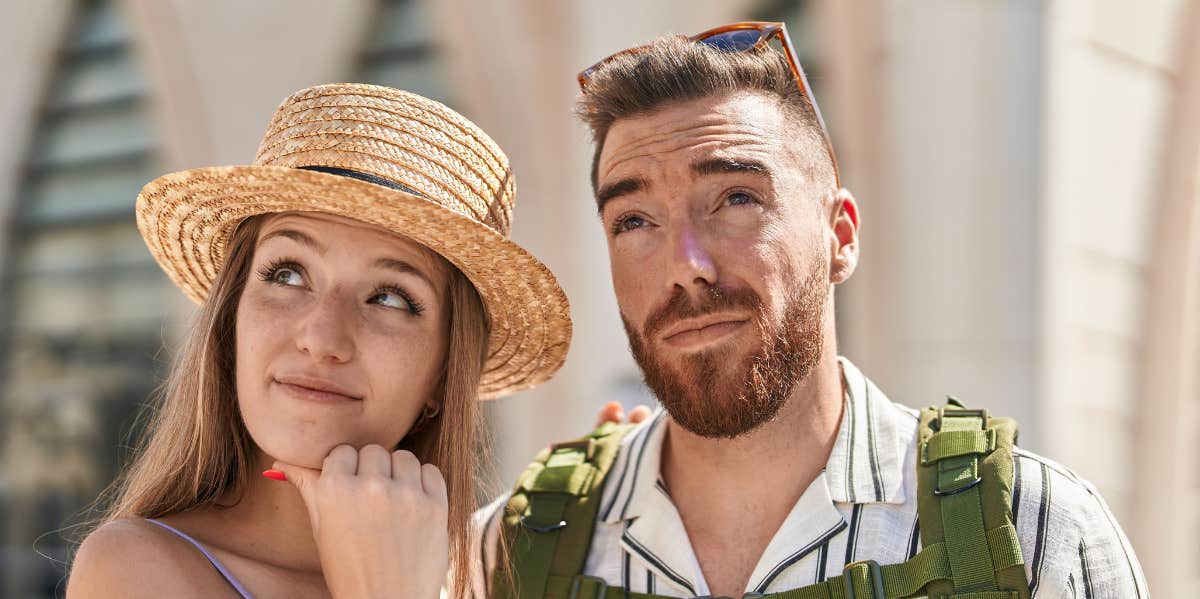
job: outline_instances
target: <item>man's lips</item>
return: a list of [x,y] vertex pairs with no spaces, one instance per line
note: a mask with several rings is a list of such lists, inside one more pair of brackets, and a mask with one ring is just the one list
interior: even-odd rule
[[708,344],[734,332],[750,319],[746,318],[723,315],[683,321],[669,328],[662,338],[663,342],[669,345],[683,349],[697,348]]
[[327,402],[346,401],[359,401],[363,398],[337,384],[323,379],[299,375],[285,375],[275,377],[274,382],[278,384],[289,393],[302,399]]

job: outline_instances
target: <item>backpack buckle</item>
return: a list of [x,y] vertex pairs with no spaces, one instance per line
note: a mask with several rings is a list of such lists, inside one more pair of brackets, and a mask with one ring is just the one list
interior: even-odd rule
[[567,526],[567,522],[561,519],[558,523],[540,524],[536,523],[526,515],[522,515],[519,520],[520,524],[525,528],[536,533],[543,534],[555,531]]
[[938,419],[939,423],[948,417],[973,417],[980,418],[983,424],[983,428],[986,428],[988,423],[988,411],[984,408],[972,409],[950,405],[938,407]]
[[[580,574],[575,576],[572,581],[568,597],[568,599],[580,599],[580,597],[594,599],[604,599],[608,589],[608,583],[602,578]],[[591,587],[595,589],[593,594],[589,596],[585,594],[581,596],[580,593],[584,583],[588,583]]]
[[[846,565],[842,576],[846,599],[886,599],[881,569],[880,565],[874,560],[861,560]],[[873,593],[869,596],[860,596],[856,594],[851,569],[866,567],[869,580]]]
[[936,485],[933,491],[933,494],[938,497],[944,497],[956,494],[970,489],[980,484],[982,480],[980,476],[976,476],[975,479],[965,484],[949,490],[944,490]]

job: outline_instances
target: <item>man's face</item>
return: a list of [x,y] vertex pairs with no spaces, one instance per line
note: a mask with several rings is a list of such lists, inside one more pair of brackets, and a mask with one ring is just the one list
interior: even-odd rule
[[677,423],[696,434],[709,437],[737,437],[775,416],[793,388],[820,359],[827,310],[832,306],[831,264],[838,283],[853,269],[835,260],[843,251],[837,214],[846,210],[855,215],[852,198],[812,179],[813,167],[804,156],[797,131],[773,99],[757,93],[740,93],[671,104],[650,114],[618,120],[608,132],[598,166],[597,197],[609,247],[614,287],[631,347],[649,385]]

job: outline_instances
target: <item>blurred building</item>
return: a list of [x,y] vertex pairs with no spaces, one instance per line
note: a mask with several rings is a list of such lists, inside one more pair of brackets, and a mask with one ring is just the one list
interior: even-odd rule
[[1200,381],[1200,0],[999,2],[936,0],[677,0],[659,2],[559,0],[261,0],[257,1],[52,0],[0,3],[1,128],[9,141],[0,148],[0,598],[60,595],[71,523],[126,458],[138,407],[154,390],[193,308],[162,276],[136,233],[131,209],[139,186],[163,172],[204,165],[249,163],[274,106],[296,88],[353,79],[396,86],[441,99],[476,121],[508,151],[520,183],[514,237],[557,272],[574,306],[575,342],[562,374],[539,390],[490,403],[501,480],[510,481],[539,446],[586,431],[603,401],[650,402],[627,351],[608,277],[607,252],[585,179],[590,153],[586,132],[572,119],[576,71],[603,56],[668,31],[690,33],[733,20],[786,20],[826,113],[846,182],[863,208],[862,265],[838,297],[842,348],[897,401],[919,407],[951,394],[1021,420],[1023,445],[1070,465],[1098,485],[1133,540],[1156,595],[1178,597],[1200,584]]

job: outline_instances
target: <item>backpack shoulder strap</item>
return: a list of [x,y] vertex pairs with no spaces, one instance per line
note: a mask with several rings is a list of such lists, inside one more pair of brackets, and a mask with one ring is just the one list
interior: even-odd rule
[[918,517],[921,525],[922,551],[905,563],[881,566],[871,559],[848,564],[842,575],[811,586],[765,595],[763,599],[902,599],[917,596],[966,599],[1030,599],[1018,537],[1011,513],[1013,462],[1017,427],[1012,419],[988,417],[986,410],[970,410],[951,397],[947,406],[926,408],[921,415],[917,446]]
[[1011,508],[1017,424],[1009,418],[990,418],[985,410],[967,409],[953,397],[945,407],[929,407],[922,412],[918,437],[918,512],[923,546],[945,544],[950,577],[932,582],[927,589],[930,595],[985,597],[979,591],[1000,593],[991,596],[1018,599],[1028,599],[1030,593],[1023,566],[1023,559]]
[[[922,550],[906,563],[881,565],[871,559],[848,564],[842,574],[806,587],[762,595],[760,599],[902,599],[919,596],[965,599],[1030,599],[1020,546],[1011,512],[1013,464],[1017,426],[1012,419],[989,418],[985,410],[969,410],[952,398],[948,406],[928,408],[922,412],[917,442],[918,515],[921,525]],[[551,465],[558,444],[545,451],[523,477],[504,517],[519,594],[496,579],[493,586],[506,591],[493,596],[509,599],[660,599],[657,595],[634,593],[606,585],[603,580],[581,576],[599,499],[599,481],[587,490],[594,498],[573,525],[571,509],[548,509],[522,524],[522,517],[534,515],[537,493],[526,482],[541,475],[539,464]],[[578,507],[585,502],[568,500],[564,505]],[[540,527],[550,528],[547,532],[530,532]],[[556,543],[564,554],[555,553]]]
[[507,564],[500,564],[493,575],[491,596],[500,599],[542,599],[546,597],[569,597],[573,583],[577,588],[581,583],[573,580],[583,571],[607,474],[619,451],[622,439],[634,426],[606,423],[587,436],[577,440],[553,444],[538,455],[522,475],[501,515],[502,538],[508,547]]

